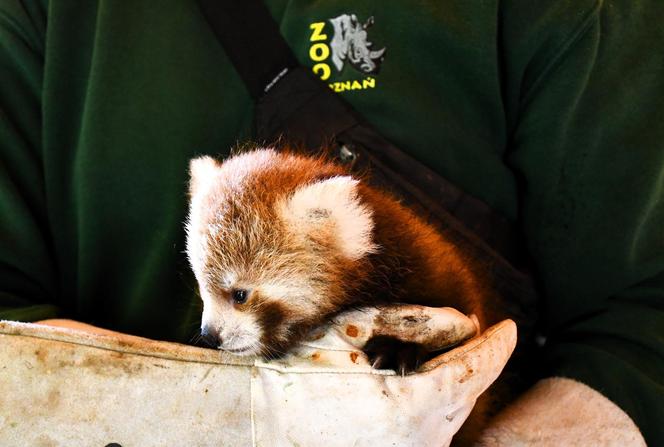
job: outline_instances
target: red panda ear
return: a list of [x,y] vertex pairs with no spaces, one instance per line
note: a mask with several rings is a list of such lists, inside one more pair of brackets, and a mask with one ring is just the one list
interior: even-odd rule
[[200,156],[202,157],[195,158],[190,161],[189,168],[190,178],[189,191],[192,196],[205,187],[210,184],[219,168],[217,161],[213,158],[209,156]]
[[360,202],[357,192],[358,181],[349,176],[338,176],[301,187],[287,198],[277,203],[277,210],[280,217],[294,233],[307,237],[316,234],[320,235],[324,233],[332,237],[336,246],[340,249],[343,254],[350,259],[357,259],[376,250],[372,240],[373,220],[371,210]]

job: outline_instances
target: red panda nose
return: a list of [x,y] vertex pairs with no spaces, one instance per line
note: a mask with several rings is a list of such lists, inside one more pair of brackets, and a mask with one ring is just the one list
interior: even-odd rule
[[206,325],[201,327],[201,334],[200,341],[205,345],[215,348],[219,347],[222,343],[221,336],[220,338],[219,330]]

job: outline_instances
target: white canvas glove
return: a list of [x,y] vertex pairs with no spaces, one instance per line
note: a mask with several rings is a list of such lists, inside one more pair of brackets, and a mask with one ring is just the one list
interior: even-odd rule
[[[387,445],[412,446],[446,446],[470,412],[477,397],[495,380],[510,356],[517,339],[514,322],[504,321],[423,365],[417,373],[402,377],[393,371],[372,369],[359,347],[373,334],[404,334],[433,348],[437,337],[445,344],[460,342],[476,331],[475,322],[453,310],[405,307],[388,311],[368,310],[342,315],[319,339],[304,343],[288,357],[275,361],[232,356],[216,351],[113,333],[98,334],[90,331],[12,322],[0,322],[0,362],[3,366],[0,384],[0,445],[106,445],[114,442],[121,445],[270,446],[295,445],[364,446]],[[391,314],[392,324],[377,324]]]

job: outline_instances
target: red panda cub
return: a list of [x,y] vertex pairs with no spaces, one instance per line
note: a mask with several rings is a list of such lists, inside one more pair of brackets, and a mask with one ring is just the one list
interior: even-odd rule
[[[476,314],[482,327],[486,327],[487,320],[482,304],[488,295],[470,262],[458,248],[393,197],[350,175],[344,168],[325,159],[269,149],[260,149],[236,155],[222,162],[206,156],[191,160],[190,207],[187,225],[187,253],[203,299],[202,333],[220,349],[239,355],[260,355],[268,358],[283,355],[312,329],[325,323],[342,311],[361,306],[400,303],[453,307],[466,314]],[[392,340],[372,340],[365,349],[374,366],[408,371],[416,368],[421,356],[417,346]]]

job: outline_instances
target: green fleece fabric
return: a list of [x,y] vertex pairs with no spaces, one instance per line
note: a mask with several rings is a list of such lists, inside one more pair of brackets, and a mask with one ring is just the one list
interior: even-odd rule
[[[311,67],[390,140],[521,226],[544,295],[547,374],[572,377],[591,385],[622,407],[637,423],[650,445],[664,445],[664,200],[664,2],[657,0],[463,0],[407,2],[398,0],[271,1],[267,3],[301,62]],[[196,331],[201,311],[183,250],[188,160],[199,153],[226,154],[231,146],[251,137],[252,102],[193,0],[80,1],[0,0],[0,318],[26,320],[65,317],[152,338],[187,341]],[[356,31],[351,46],[334,23]]]

